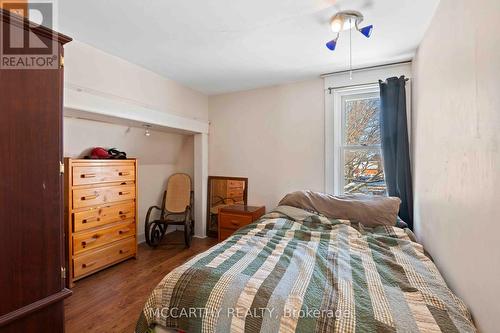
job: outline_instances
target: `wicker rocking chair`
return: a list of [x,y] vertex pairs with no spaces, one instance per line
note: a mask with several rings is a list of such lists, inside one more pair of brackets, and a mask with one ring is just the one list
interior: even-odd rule
[[[145,221],[145,236],[147,244],[152,247],[158,246],[162,240],[166,232],[169,225],[184,225],[184,242],[187,248],[190,247],[193,234],[194,222],[192,218],[193,196],[193,191],[191,191],[191,180],[189,176],[180,172],[169,177],[167,184],[167,188],[164,193],[161,207],[157,206],[152,206],[148,209]],[[160,218],[150,222],[151,214],[154,209],[160,210]]]

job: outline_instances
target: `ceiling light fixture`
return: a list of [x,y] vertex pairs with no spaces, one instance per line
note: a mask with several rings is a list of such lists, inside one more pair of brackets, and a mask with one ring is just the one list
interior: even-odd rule
[[349,57],[350,61],[350,76],[352,80],[352,28],[357,30],[366,37],[369,39],[373,31],[373,25],[369,25],[361,28],[359,26],[364,19],[363,15],[357,11],[350,11],[343,11],[339,12],[333,16],[330,22],[330,26],[332,31],[336,33],[336,37],[330,41],[326,43],[326,47],[333,52],[336,48],[339,36],[341,31],[349,30],[350,49],[350,53]]
[[350,10],[348,11],[342,11],[335,14],[332,18],[330,22],[330,26],[332,31],[338,35],[342,31],[356,28],[358,31],[368,38],[370,37],[373,30],[373,25],[369,25],[361,28],[359,26],[364,19],[363,15],[359,12]]
[[143,127],[145,127],[145,133],[144,135],[148,137],[152,135],[151,134],[150,130],[152,126],[147,124],[144,124]]

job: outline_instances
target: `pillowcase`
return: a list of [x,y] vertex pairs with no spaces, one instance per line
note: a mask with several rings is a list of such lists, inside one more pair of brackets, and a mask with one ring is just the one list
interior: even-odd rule
[[323,193],[308,191],[297,191],[286,195],[280,202],[279,205],[285,205],[318,212],[330,218],[351,220],[362,224],[369,227],[375,227],[380,225],[395,226],[397,219],[401,200],[396,197],[372,196],[360,194],[335,196]]

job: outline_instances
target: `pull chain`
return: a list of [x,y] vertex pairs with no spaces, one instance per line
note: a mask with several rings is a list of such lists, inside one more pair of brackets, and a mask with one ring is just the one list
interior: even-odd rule
[[350,34],[350,58],[349,62],[350,66],[350,80],[352,80],[352,73],[353,75],[352,66],[352,20],[350,17],[349,22],[350,30],[349,28]]

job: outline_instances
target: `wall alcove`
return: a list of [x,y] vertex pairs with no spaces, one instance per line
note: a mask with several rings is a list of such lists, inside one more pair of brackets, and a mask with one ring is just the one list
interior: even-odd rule
[[[195,195],[194,217],[195,221],[195,237],[206,237],[206,201],[208,169],[208,122],[162,112],[128,99],[73,85],[66,85],[64,91],[64,154],[68,157],[82,157],[90,147],[98,146],[113,147],[126,151],[130,157],[137,157],[139,162],[139,186],[138,241],[144,241],[144,217],[148,206],[159,203],[168,176],[176,172],[184,172],[192,176]],[[146,137],[144,125],[148,125],[151,135]]]

